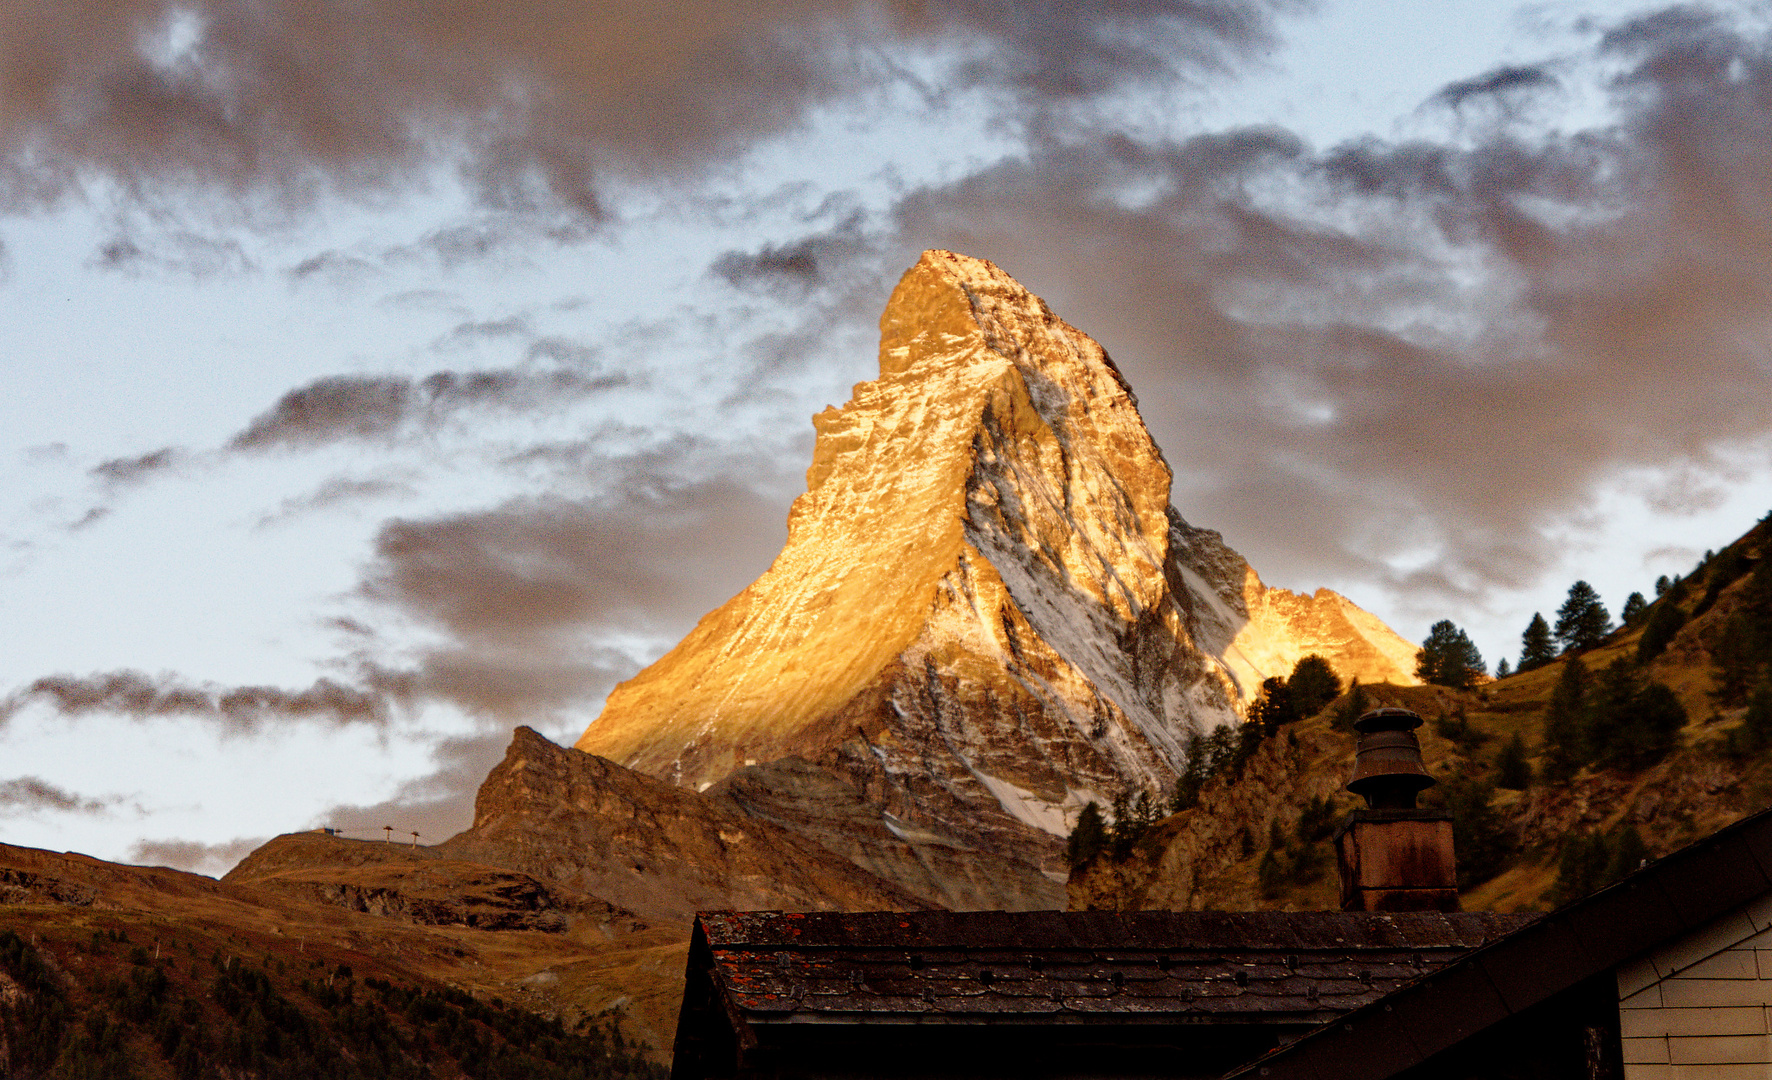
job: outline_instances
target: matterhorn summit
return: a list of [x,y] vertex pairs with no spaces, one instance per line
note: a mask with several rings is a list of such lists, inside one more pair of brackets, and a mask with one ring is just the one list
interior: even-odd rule
[[[1288,674],[1299,657],[1318,652],[1345,678],[1410,683],[1414,648],[1374,617],[1327,589],[1309,597],[1267,587],[1217,533],[1189,525],[1169,504],[1172,472],[1140,419],[1134,394],[1103,349],[990,262],[931,250],[899,282],[881,319],[880,377],[856,386],[850,402],[814,417],[818,437],[805,493],[792,506],[786,545],[765,575],[713,612],[663,658],[615,689],[576,747],[685,787],[718,787],[757,814],[819,834],[871,869],[903,882],[880,851],[867,848],[863,818],[885,839],[920,851],[975,851],[1028,869],[1026,896],[977,896],[977,901],[1042,907],[1063,836],[1081,805],[1132,789],[1163,791],[1183,765],[1189,735],[1237,721],[1264,677]],[[834,789],[844,805],[842,828],[812,824]]]

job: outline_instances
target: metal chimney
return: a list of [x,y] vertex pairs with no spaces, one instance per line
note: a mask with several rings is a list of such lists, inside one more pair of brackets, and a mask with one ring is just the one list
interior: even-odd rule
[[1353,775],[1346,788],[1364,797],[1369,807],[1377,809],[1414,809],[1419,792],[1438,783],[1424,767],[1419,740],[1413,731],[1424,722],[1418,714],[1402,708],[1381,708],[1364,713],[1354,724],[1358,734]]
[[1343,911],[1458,910],[1451,818],[1446,813],[1416,808],[1418,793],[1437,783],[1425,767],[1416,730],[1423,722],[1418,714],[1402,708],[1380,708],[1365,713],[1354,723],[1358,735],[1353,773],[1346,788],[1364,798],[1368,807],[1351,813],[1335,834]]

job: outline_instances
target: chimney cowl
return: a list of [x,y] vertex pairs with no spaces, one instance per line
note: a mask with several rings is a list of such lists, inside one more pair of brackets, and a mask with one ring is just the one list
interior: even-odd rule
[[1353,773],[1346,787],[1366,800],[1368,807],[1375,809],[1414,809],[1419,792],[1438,783],[1425,769],[1418,737],[1413,731],[1423,723],[1420,715],[1408,709],[1386,707],[1367,711],[1354,724],[1358,735]]
[[1335,835],[1343,910],[1357,911],[1458,910],[1458,900],[1451,820],[1445,812],[1415,808],[1418,792],[1437,783],[1425,768],[1416,729],[1423,723],[1420,715],[1408,709],[1389,707],[1366,712],[1354,723],[1358,735],[1353,775],[1346,787],[1365,798],[1368,808],[1352,812]]

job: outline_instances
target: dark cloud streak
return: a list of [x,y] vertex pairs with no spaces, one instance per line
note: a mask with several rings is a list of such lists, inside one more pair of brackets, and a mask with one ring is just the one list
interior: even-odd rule
[[110,802],[90,798],[73,793],[34,776],[24,776],[0,782],[0,818],[43,811],[91,815],[105,812]]
[[412,427],[434,424],[449,415],[470,408],[546,409],[632,384],[626,374],[596,375],[564,368],[551,370],[507,369],[462,372],[440,371],[416,380],[406,376],[326,376],[290,391],[228,441],[230,451],[310,448],[339,441],[391,439]]
[[89,473],[110,485],[129,485],[139,483],[153,475],[173,467],[184,454],[180,448],[170,446],[134,457],[108,459],[93,467]]
[[1457,109],[1473,99],[1493,98],[1516,93],[1553,89],[1561,85],[1559,80],[1543,68],[1530,66],[1502,66],[1476,78],[1451,83],[1434,95],[1435,100]]
[[122,670],[81,676],[60,674],[40,678],[0,703],[0,724],[32,703],[43,703],[66,717],[106,712],[139,720],[155,717],[192,717],[215,723],[232,734],[255,734],[268,721],[328,720],[336,725],[358,724],[385,725],[390,717],[389,703],[382,695],[321,678],[305,689],[291,690],[268,686],[221,687],[213,685],[193,685],[168,676],[152,677],[137,671]]

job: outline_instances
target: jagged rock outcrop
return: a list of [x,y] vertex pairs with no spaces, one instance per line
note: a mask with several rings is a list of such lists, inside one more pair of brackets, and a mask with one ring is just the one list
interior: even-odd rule
[[444,857],[520,871],[540,881],[593,896],[661,923],[686,924],[697,909],[902,910],[934,906],[813,842],[720,800],[662,782],[599,758],[559,747],[527,727],[517,728],[505,759],[492,771],[478,793],[473,827],[430,850]]
[[[1190,526],[1169,505],[1171,472],[1141,421],[1131,389],[1102,349],[990,263],[933,250],[902,278],[881,320],[880,378],[857,386],[848,405],[820,413],[807,491],[792,507],[788,542],[767,574],[706,618],[667,656],[616,689],[577,747],[684,786],[703,789],[750,766],[794,758],[843,781],[893,838],[916,837],[923,851],[984,851],[1061,881],[1060,840],[1082,804],[1129,788],[1162,789],[1182,765],[1189,735],[1234,721],[1260,682],[1313,651],[1366,681],[1409,681],[1413,648],[1341,597],[1269,590],[1215,532]],[[837,848],[911,889],[928,866],[879,857],[875,841],[853,830]],[[832,840],[829,832],[802,821],[794,828]]]

